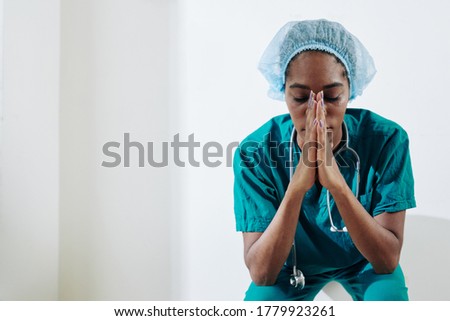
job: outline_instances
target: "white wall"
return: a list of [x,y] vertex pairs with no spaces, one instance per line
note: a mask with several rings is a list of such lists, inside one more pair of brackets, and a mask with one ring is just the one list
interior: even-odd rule
[[[100,300],[153,300],[170,298],[170,211],[169,168],[138,167],[137,161],[131,163],[131,167],[107,168],[100,166],[105,159],[101,147],[108,141],[124,142],[124,133],[129,133],[132,141],[145,142],[166,140],[169,132],[168,86],[169,76],[169,6],[164,0],[142,1],[103,0],[89,1],[62,0],[61,5],[61,43],[60,180],[60,270],[59,287],[61,299]],[[138,160],[137,149],[131,151],[134,160]]]
[[73,0],[51,1],[6,1],[4,11],[4,88],[3,117],[1,125],[0,244],[0,298],[7,300],[57,300],[150,300],[171,298],[171,278],[170,181],[169,168],[105,168],[101,166],[103,160],[102,145],[109,141],[123,141],[124,132],[130,133],[132,139],[141,142],[166,140],[170,129],[168,84],[170,71],[169,54],[170,3],[162,0],[144,1],[83,1]]
[[4,87],[1,125],[0,196],[0,300],[56,299],[58,294],[58,184],[59,162],[58,152],[59,62],[60,53],[59,42],[59,1],[52,0],[27,1],[23,0],[5,0],[3,20],[3,79]]

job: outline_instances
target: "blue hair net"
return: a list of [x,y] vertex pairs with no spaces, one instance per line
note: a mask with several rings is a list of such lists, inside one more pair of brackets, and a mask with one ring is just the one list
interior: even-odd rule
[[259,63],[258,68],[271,85],[268,93],[269,97],[279,100],[284,100],[285,80],[285,75],[286,69],[291,59],[301,52],[311,50],[317,50],[326,52],[334,55],[342,62],[346,69],[350,85],[350,100],[361,94],[368,84],[373,78],[376,72],[373,60],[369,53],[359,40],[344,28],[341,24],[323,19],[315,20],[296,21],[290,22],[283,26],[270,43],[263,54]]

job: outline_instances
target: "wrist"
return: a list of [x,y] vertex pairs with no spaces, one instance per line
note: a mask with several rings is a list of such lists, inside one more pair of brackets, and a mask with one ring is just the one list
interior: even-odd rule
[[332,194],[334,199],[344,196],[349,192],[353,195],[353,194],[346,182],[343,178],[342,179],[339,183],[334,186],[329,188],[329,192]]
[[286,196],[290,195],[293,196],[301,198],[303,198],[309,189],[305,188],[305,187],[298,184],[294,184],[290,183],[286,191]]

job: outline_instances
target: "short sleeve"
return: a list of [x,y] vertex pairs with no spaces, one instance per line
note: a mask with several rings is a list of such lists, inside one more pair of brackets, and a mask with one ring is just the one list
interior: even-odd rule
[[381,152],[376,169],[376,180],[372,195],[372,202],[373,210],[372,212],[374,216],[385,212],[396,212],[416,207],[416,203],[414,195],[414,181],[409,150],[409,140],[407,134],[401,127],[395,129],[395,133],[387,140]]
[[271,174],[264,165],[263,157],[264,153],[257,143],[244,142],[236,149],[233,161],[234,179],[234,208],[236,223],[236,230],[244,232],[264,232],[272,220],[279,206],[278,194]]

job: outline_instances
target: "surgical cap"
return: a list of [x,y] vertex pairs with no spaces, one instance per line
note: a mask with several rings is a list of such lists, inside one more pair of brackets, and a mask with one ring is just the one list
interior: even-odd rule
[[344,28],[341,24],[323,19],[315,20],[296,21],[290,22],[283,26],[270,43],[263,54],[259,63],[258,68],[267,80],[270,86],[268,94],[271,98],[279,100],[284,100],[285,83],[285,75],[286,69],[290,61],[298,54],[304,51],[317,50],[326,52],[334,55],[342,62],[346,69],[350,85],[350,100],[361,94],[373,78],[376,72],[373,59],[359,40]]

